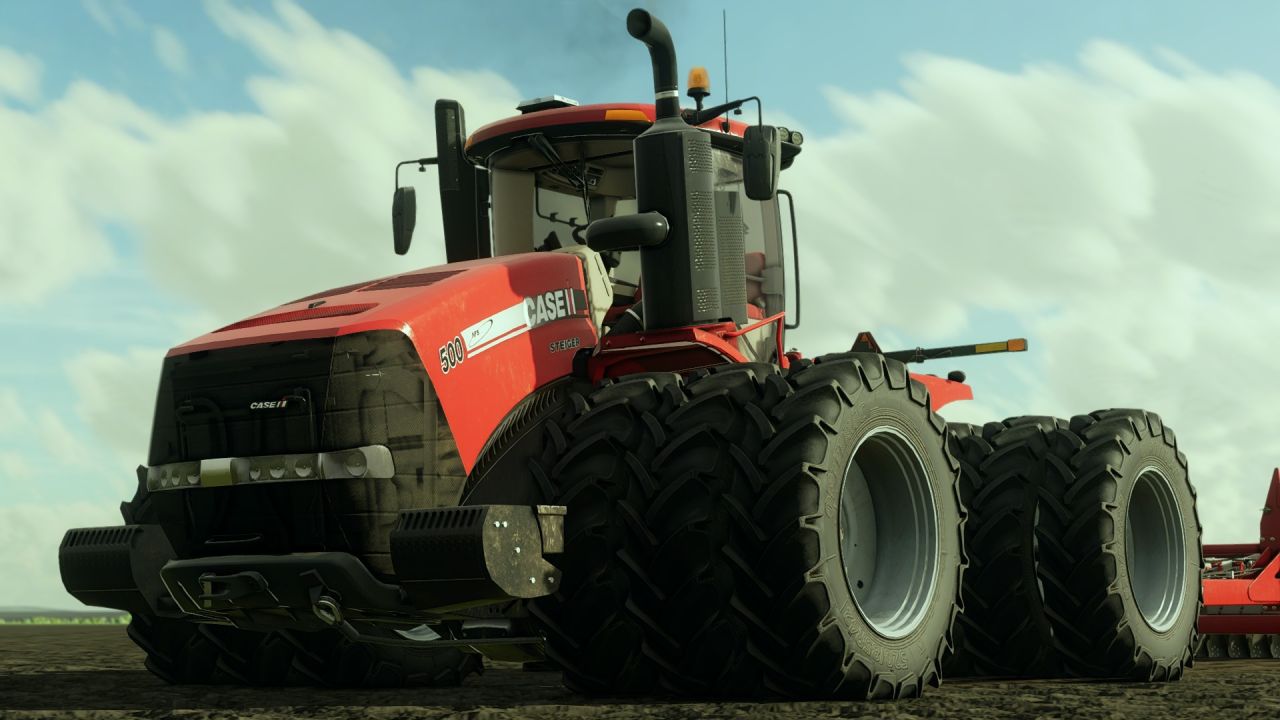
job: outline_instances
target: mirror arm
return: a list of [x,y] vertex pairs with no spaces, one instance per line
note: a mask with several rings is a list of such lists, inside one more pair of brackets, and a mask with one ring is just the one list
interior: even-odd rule
[[751,96],[739,101],[739,104],[745,104],[746,102],[755,101],[757,105],[757,111],[758,115],[757,120],[757,126],[763,126],[762,113],[762,102],[758,96]]
[[682,111],[684,118],[689,125],[698,126],[711,121],[731,110],[737,114],[741,114],[741,106],[752,101],[756,101],[758,113],[757,121],[758,125],[762,125],[762,103],[758,95],[745,98],[699,110],[686,110]]
[[431,158],[424,158],[407,160],[397,163],[395,170],[395,189],[399,189],[399,171],[402,166],[410,164],[418,164],[418,172],[425,172],[426,165],[433,165],[438,164],[438,158],[433,157]]

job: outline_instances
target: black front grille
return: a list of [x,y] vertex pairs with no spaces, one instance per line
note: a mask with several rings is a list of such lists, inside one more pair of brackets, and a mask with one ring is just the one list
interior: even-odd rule
[[[335,340],[326,338],[205,351],[165,359],[157,402],[149,461],[153,465],[210,458],[318,451],[320,443],[317,412],[325,407]],[[277,403],[284,401],[285,407],[252,407],[261,403]]]
[[464,477],[454,441],[422,363],[408,338],[399,332],[381,331],[330,338],[291,341],[198,352],[166,359],[159,389],[149,462],[153,465],[213,458],[333,451],[368,445],[386,445],[392,452],[397,474],[391,479],[325,480],[155,492],[153,496],[176,550],[185,557],[254,552],[346,551],[361,555],[375,572],[390,573],[388,537],[399,510],[456,504]]

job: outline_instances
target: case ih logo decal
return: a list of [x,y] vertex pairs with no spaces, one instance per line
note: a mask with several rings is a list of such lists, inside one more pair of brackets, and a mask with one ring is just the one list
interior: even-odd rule
[[544,293],[536,296],[525,299],[525,307],[528,324],[531,329],[552,321],[575,316],[585,316],[585,312],[579,314],[578,309],[586,305],[584,294],[580,291],[571,289],[562,289]]
[[261,401],[251,402],[249,406],[250,410],[269,409],[282,409],[287,407],[288,401],[287,399],[279,399],[281,400],[267,401]]
[[568,318],[589,317],[589,312],[585,292],[571,287],[549,291],[525,298],[520,302],[496,313],[463,330],[457,337],[440,347],[441,371],[447,374],[468,358],[477,355],[545,324]]

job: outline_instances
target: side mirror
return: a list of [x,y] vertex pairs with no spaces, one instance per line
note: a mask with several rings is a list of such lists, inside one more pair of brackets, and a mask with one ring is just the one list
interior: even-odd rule
[[584,232],[587,246],[591,249],[600,252],[655,246],[666,240],[669,232],[668,220],[660,213],[652,211],[643,213],[600,219],[589,224]]
[[408,186],[406,187],[398,187],[395,191],[393,199],[392,217],[394,244],[395,252],[399,255],[405,255],[409,249],[416,220],[416,196],[414,187]]
[[744,133],[743,170],[745,191],[748,198],[759,201],[769,200],[775,196],[777,190],[781,165],[781,139],[777,127],[763,125],[749,126]]

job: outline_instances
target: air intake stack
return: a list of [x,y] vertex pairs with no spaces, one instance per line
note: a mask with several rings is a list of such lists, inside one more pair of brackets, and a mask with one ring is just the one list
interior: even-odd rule
[[640,249],[645,328],[667,328],[714,322],[733,314],[722,310],[713,157],[709,134],[688,125],[681,117],[674,45],[665,24],[645,11],[636,8],[627,15],[627,32],[648,46],[653,69],[656,113],[656,122],[633,141],[638,213],[656,211],[668,220],[670,231],[664,243]]

